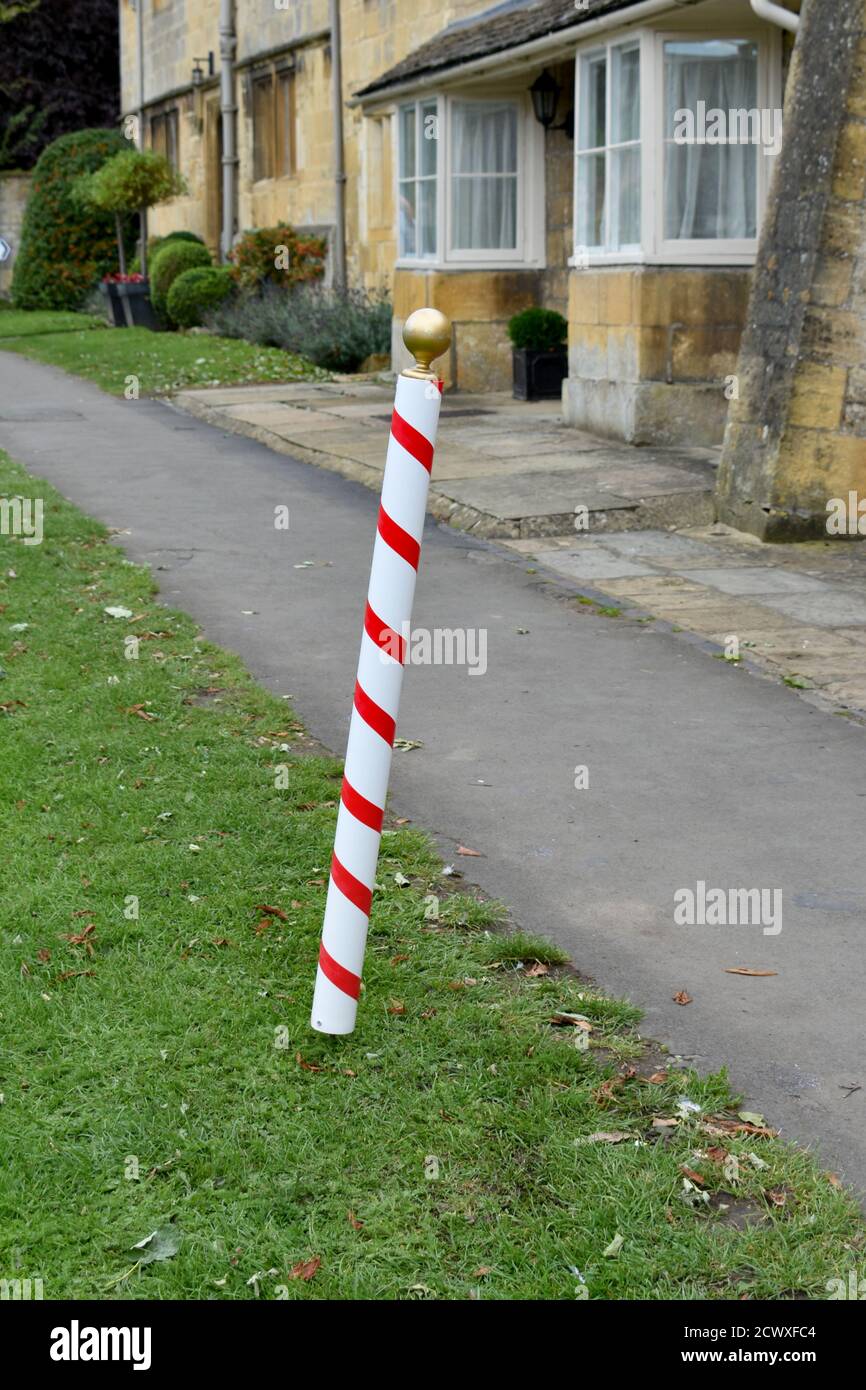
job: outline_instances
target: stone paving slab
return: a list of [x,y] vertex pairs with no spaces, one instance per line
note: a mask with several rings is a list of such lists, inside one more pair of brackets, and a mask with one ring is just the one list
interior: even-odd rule
[[[664,525],[693,525],[712,521],[717,451],[636,449],[566,427],[557,402],[518,402],[506,394],[458,395],[444,397],[429,508],[434,517],[478,536],[508,538],[556,535],[572,527],[575,505],[588,507],[594,531],[604,532]],[[174,404],[206,420],[376,487],[383,466],[394,390],[393,382],[350,378],[326,382],[180,391]]]
[[822,705],[843,709],[866,720],[866,542],[822,542],[791,546],[770,545],[717,525],[689,530],[688,534],[649,530],[617,534],[570,536],[541,541],[519,540],[507,543],[524,561],[535,560],[547,570],[584,586],[603,600],[610,597],[628,616],[650,615],[707,640],[723,655],[729,654],[731,637],[737,637],[740,659],[751,668],[805,688],[804,697]]

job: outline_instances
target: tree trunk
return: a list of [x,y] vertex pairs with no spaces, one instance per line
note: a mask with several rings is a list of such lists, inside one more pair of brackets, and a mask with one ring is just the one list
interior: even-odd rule
[[126,268],[126,260],[123,230],[123,223],[120,213],[115,213],[116,232],[118,248],[118,255],[120,272],[123,276],[127,273]]
[[139,212],[140,256],[141,273],[146,279],[148,274],[147,243],[148,232],[147,209],[142,207]]

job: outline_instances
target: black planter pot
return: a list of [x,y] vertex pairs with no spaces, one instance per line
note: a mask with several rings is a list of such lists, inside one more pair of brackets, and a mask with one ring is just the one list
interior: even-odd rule
[[100,286],[100,291],[107,298],[114,326],[121,327],[126,326],[126,320],[122,303],[118,294],[120,287],[117,283],[110,281],[101,281]]
[[513,349],[513,399],[522,400],[557,399],[561,397],[562,382],[567,375],[568,367],[567,349],[563,347],[550,350]]
[[160,326],[149,297],[149,281],[140,282],[123,282],[113,285],[117,292],[123,317],[123,326],[145,328],[156,332]]

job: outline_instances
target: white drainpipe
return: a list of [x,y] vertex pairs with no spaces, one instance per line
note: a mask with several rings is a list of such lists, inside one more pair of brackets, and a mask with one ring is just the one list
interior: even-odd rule
[[751,6],[755,14],[767,21],[795,33],[799,30],[800,15],[783,8],[772,0],[751,0]]
[[220,249],[222,260],[227,261],[233,245],[234,235],[236,194],[235,189],[237,159],[236,142],[236,115],[234,62],[237,40],[235,29],[235,0],[221,0],[219,24],[220,52],[220,95],[222,138],[222,224]]

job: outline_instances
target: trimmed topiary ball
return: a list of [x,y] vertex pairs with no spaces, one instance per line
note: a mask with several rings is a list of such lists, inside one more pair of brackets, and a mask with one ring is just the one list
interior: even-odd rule
[[568,326],[566,319],[556,311],[532,306],[516,314],[508,322],[508,333],[514,347],[519,350],[548,351],[561,347],[567,338]]
[[[86,209],[72,192],[80,176],[96,171],[111,157],[130,146],[120,133],[113,129],[88,129],[61,136],[44,150],[35,167],[24,217],[19,251],[15,261],[11,293],[16,309],[75,310],[102,276],[117,270],[117,249],[114,219],[111,215]],[[134,246],[134,229],[129,227],[129,251]]]
[[182,328],[200,326],[208,312],[217,308],[231,292],[234,284],[231,271],[227,267],[201,266],[182,272],[173,282],[167,295],[167,310],[170,321]]
[[[196,234],[183,230],[170,233],[163,237],[159,236],[150,237],[147,244],[148,264],[152,265],[155,252],[169,243],[184,241],[204,245],[203,239]],[[130,264],[130,271],[138,273],[141,271],[140,257],[136,255]]]
[[165,242],[156,252],[150,271],[150,298],[156,312],[164,319],[170,319],[167,301],[169,290],[180,274],[195,267],[211,266],[211,257],[206,247],[196,242],[174,240]]

